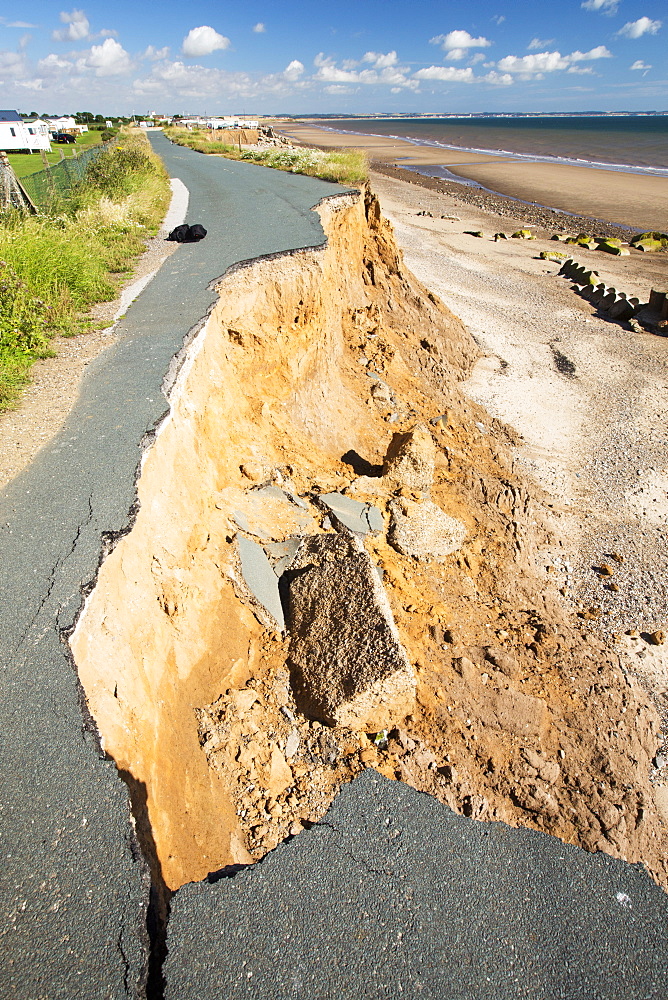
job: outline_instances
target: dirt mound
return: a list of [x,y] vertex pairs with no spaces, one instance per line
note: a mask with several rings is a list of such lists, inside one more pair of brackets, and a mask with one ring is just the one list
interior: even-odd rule
[[[328,200],[319,209],[329,243],[321,250],[295,253],[238,270],[221,281],[219,300],[203,329],[184,350],[170,396],[171,409],[142,463],[135,524],[106,557],[72,639],[72,651],[104,746],[132,785],[138,828],[155,877],[173,888],[233,863],[257,859],[284,837],[321,818],[340,785],[368,766],[428,792],[466,815],[534,827],[586,848],[645,863],[656,879],[666,885],[666,830],[656,810],[648,769],[660,740],[659,718],[607,648],[570,619],[535,568],[538,547],[547,537],[539,497],[531,495],[509,456],[510,431],[465,397],[459,387],[478,351],[457,317],[408,273],[373,194]],[[332,724],[302,714],[289,668],[290,636],[281,629],[292,562],[304,538],[353,531],[363,542],[389,603],[393,627],[416,680],[415,695],[396,702],[387,732]],[[441,516],[456,526],[452,544],[431,559],[428,549],[393,545],[392,519],[408,521],[426,503],[425,524]],[[421,475],[401,483],[396,441],[420,425]]]

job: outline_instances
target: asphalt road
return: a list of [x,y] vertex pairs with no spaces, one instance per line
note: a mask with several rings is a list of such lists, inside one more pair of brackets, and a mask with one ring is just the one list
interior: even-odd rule
[[[313,203],[341,189],[315,180],[210,158],[171,145],[161,135],[150,137],[172,173],[190,188],[189,223],[202,222],[210,233],[202,243],[181,247],[132,306],[121,324],[120,342],[92,364],[75,408],[62,431],[0,495],[0,630],[2,642],[0,709],[2,892],[0,903],[0,997],[45,1000],[141,997],[147,954],[145,927],[149,888],[147,874],[132,835],[126,791],[111,761],[104,760],[82,710],[77,680],[60,633],[73,625],[86,587],[94,579],[104,539],[128,528],[135,496],[135,476],[142,450],[166,408],[161,382],[190,330],[202,320],[215,297],[208,284],[238,261],[323,242]],[[668,996],[667,897],[639,868],[580,851],[540,834],[465,819],[409,788],[368,771],[342,792],[321,824],[280,847],[259,864],[214,882],[183,887],[174,898],[168,932],[164,995],[171,1000],[270,1000],[382,1000],[393,997],[475,1000],[652,1000]]]
[[496,823],[481,823],[457,815],[430,797],[368,770],[343,789],[320,824],[276,848],[261,862],[211,884],[203,883],[182,887],[173,900],[167,941],[169,952],[164,968],[167,1000],[386,1000],[404,997],[408,1000],[664,1000],[668,996],[667,897],[640,868],[571,847],[549,836]]
[[82,603],[82,590],[94,579],[105,537],[127,530],[135,497],[135,477],[144,444],[167,408],[161,385],[188,332],[202,320],[216,296],[208,285],[236,263],[264,255],[323,243],[324,236],[313,204],[343,189],[318,180],[217,159],[175,147],[160,134],[150,137],[172,176],[178,176],[190,190],[188,223],[201,222],[209,232],[204,242],[180,247],[120,321],[120,342],[90,365],[78,402],[59,435],[39,453],[34,463],[0,493],[0,776],[0,842],[2,850],[0,913],[0,996],[36,1000],[123,998],[141,995],[147,957],[146,920],[149,880],[132,835],[126,790],[112,762],[103,758],[82,706],[77,678],[61,634],[72,626]]

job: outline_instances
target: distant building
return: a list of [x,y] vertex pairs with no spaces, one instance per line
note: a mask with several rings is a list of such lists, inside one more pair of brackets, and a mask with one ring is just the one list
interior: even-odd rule
[[47,124],[38,119],[27,124],[22,120],[17,111],[11,110],[0,111],[0,150],[7,151],[13,151],[26,150],[31,153],[40,150],[51,151],[49,131]]
[[76,133],[81,134],[88,131],[88,125],[76,122],[73,116],[62,116],[55,118],[50,118],[46,119],[49,129],[52,134],[56,132],[66,132],[74,134]]

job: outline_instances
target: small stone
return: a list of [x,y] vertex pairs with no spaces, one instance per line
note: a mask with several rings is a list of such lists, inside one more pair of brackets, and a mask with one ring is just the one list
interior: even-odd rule
[[611,577],[614,572],[613,568],[608,564],[603,563],[599,566],[598,571],[600,576],[605,577]]
[[666,639],[666,633],[660,629],[653,632],[648,635],[649,642],[654,645],[661,645],[665,643]]
[[608,584],[608,589],[612,592],[619,592],[620,589],[617,583],[613,581]]
[[285,751],[285,757],[288,759],[296,754],[300,744],[300,735],[298,729],[293,729],[286,742]]
[[302,825],[298,823],[294,823],[289,827],[289,832],[291,836],[295,836],[301,833],[303,829]]
[[240,715],[244,715],[258,700],[258,695],[254,690],[247,688],[242,690],[233,692],[232,699],[239,714]]

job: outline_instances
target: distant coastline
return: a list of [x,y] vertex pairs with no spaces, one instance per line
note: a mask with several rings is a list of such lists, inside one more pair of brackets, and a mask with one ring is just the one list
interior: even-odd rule
[[[652,127],[640,126],[646,136],[644,142],[627,133],[624,124],[598,130],[593,137],[583,124],[581,136],[578,129],[566,128],[567,136],[554,124],[542,135],[539,127],[524,135],[512,131],[512,118],[510,127],[493,126],[504,139],[513,138],[508,148],[446,142],[442,119],[411,120],[410,135],[397,135],[397,118],[380,123],[367,119],[339,119],[339,125],[283,120],[276,128],[298,142],[329,148],[364,148],[372,162],[403,168],[446,181],[473,182],[489,192],[577,216],[641,230],[668,230],[668,116],[658,116]],[[593,155],[592,150],[604,150],[607,157],[620,150],[633,151],[633,159],[657,162],[616,163]],[[522,142],[530,141],[535,149],[543,143],[544,153],[521,151]],[[623,123],[653,120],[645,116],[627,116]],[[590,155],[565,156],[575,148]],[[571,142],[572,149],[561,150],[560,143]],[[564,119],[553,116],[549,121],[561,123]],[[480,119],[476,119],[472,128],[477,131]]]
[[[516,159],[520,161],[556,163],[668,177],[668,115],[618,115],[543,116],[531,115],[450,116],[338,119],[336,126],[312,120],[311,126],[320,130],[352,135],[384,137],[419,146],[429,146],[443,151],[446,157],[461,153]],[[391,127],[405,122],[409,127],[404,130]]]

